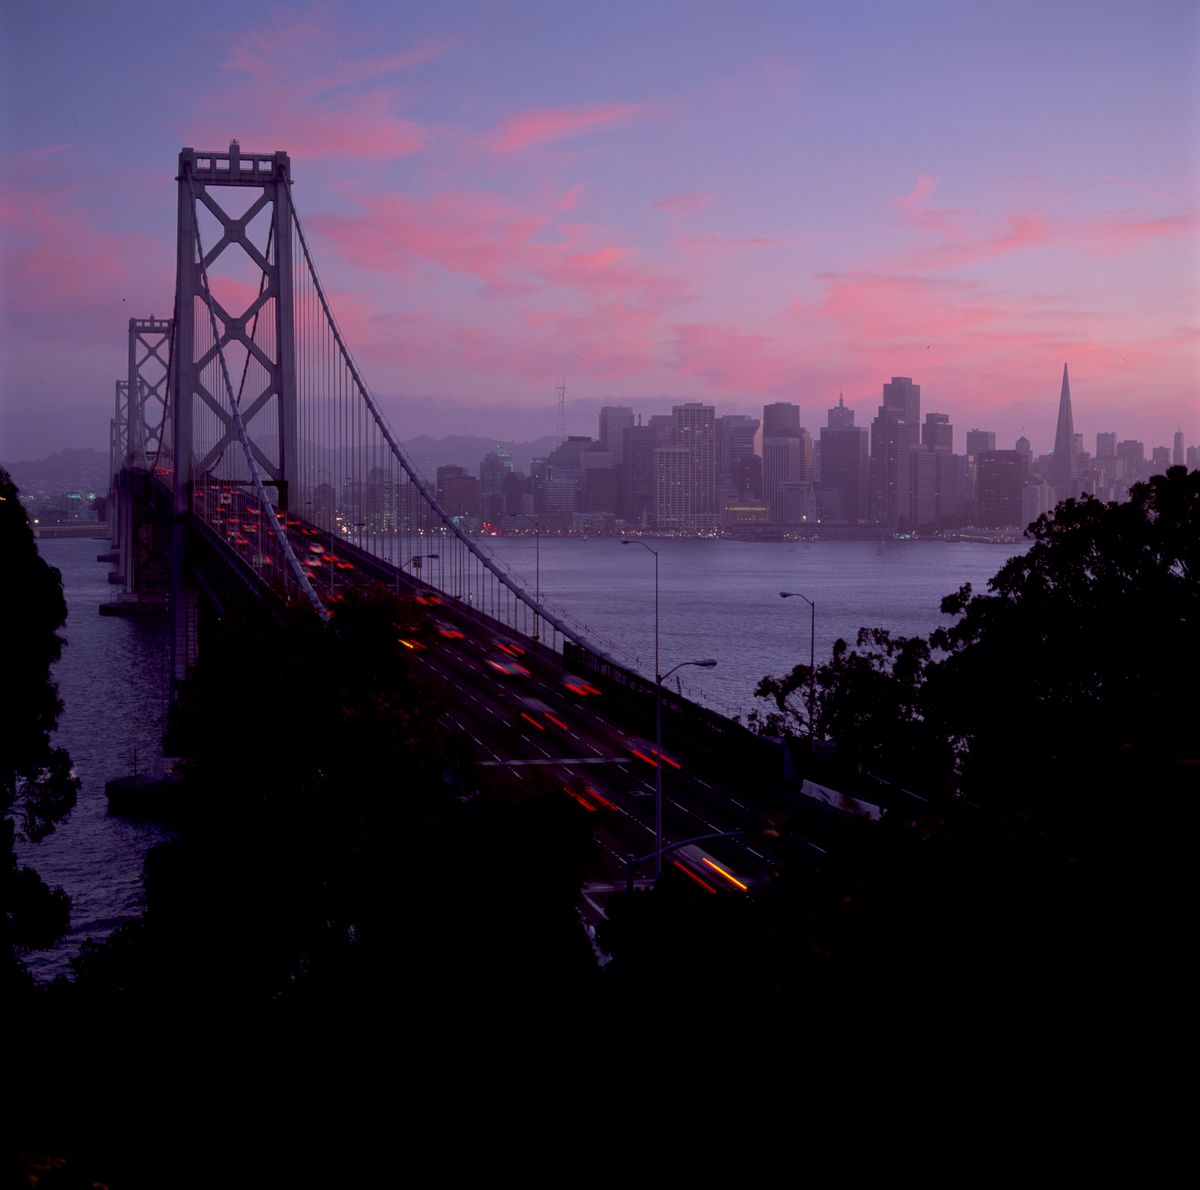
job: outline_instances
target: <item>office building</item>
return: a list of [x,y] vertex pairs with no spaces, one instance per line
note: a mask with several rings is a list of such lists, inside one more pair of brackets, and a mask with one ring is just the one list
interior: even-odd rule
[[733,496],[743,496],[753,491],[756,455],[754,450],[755,440],[760,424],[759,419],[738,415],[729,415],[716,418],[717,466],[718,487]]
[[911,453],[919,445],[920,387],[907,377],[893,377],[891,382],[883,384],[883,402],[871,427],[870,464],[871,516],[880,523],[893,526],[908,519],[911,483]]
[[599,418],[599,443],[605,451],[609,452],[614,466],[619,466],[623,461],[624,430],[635,425],[634,409],[626,406],[605,406],[600,409]]
[[623,430],[623,463],[620,469],[620,493],[618,512],[622,518],[634,524],[645,525],[654,508],[655,486],[654,452],[656,447],[656,434],[653,427],[639,425]]
[[923,448],[929,451],[953,452],[953,429],[948,414],[931,412],[926,415],[922,429],[921,444]]
[[690,504],[692,523],[689,532],[713,532],[718,526],[718,510],[716,488],[716,446],[715,407],[697,402],[689,402],[673,407],[676,445],[688,449],[692,456]]
[[854,426],[854,411],[845,406],[840,394],[838,405],[829,409],[827,415],[828,425],[820,430],[821,469],[818,498],[821,519],[837,523],[856,523],[869,517],[868,495],[869,489],[869,437],[867,429]]
[[678,446],[660,446],[654,450],[655,484],[654,506],[655,527],[662,532],[686,533],[693,531],[691,502],[692,486],[692,455],[689,448]]
[[764,406],[762,429],[764,437],[798,437],[801,429],[799,406],[785,401]]
[[1027,477],[1026,458],[1021,452],[1014,450],[982,451],[977,460],[977,523],[984,528],[1021,527],[1024,523],[1023,491]]

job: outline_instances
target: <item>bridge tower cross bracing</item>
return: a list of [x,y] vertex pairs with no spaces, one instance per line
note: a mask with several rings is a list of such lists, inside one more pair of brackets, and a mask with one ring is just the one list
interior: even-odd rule
[[168,387],[173,319],[157,319],[153,316],[144,319],[130,318],[128,332],[128,376],[127,385],[131,408],[127,424],[127,465],[144,468],[166,461],[160,459],[167,422]]
[[125,466],[128,447],[128,380],[116,380],[115,385],[114,415],[110,422],[110,463],[109,470],[110,480],[108,517],[111,534],[111,545],[114,552],[120,548],[120,537],[123,518],[119,500],[119,474]]
[[[246,486],[252,477],[239,434],[243,431],[263,485],[274,488],[276,504],[285,511],[300,495],[294,316],[292,288],[292,221],[289,156],[284,152],[244,153],[234,140],[225,151],[180,150],[178,171],[177,282],[170,391],[173,466],[172,677],[180,682],[197,655],[197,596],[186,575],[186,522],[200,486],[211,478],[228,485]],[[236,412],[229,407],[229,359],[236,365]],[[216,223],[216,240],[201,234],[205,212]],[[250,203],[239,215],[232,205],[248,197]],[[248,300],[247,266],[254,296]]]
[[[245,297],[243,276],[217,294],[215,285],[211,303],[219,321],[220,347],[241,357],[238,405],[256,461],[284,510],[299,491],[294,320],[292,302],[290,159],[286,153],[243,153],[236,141],[227,150],[207,153],[184,147],[179,156],[178,189],[176,338],[172,392],[175,473],[174,500],[177,515],[190,511],[192,482],[237,456],[237,428],[220,385],[217,367],[218,344],[211,343],[202,270],[220,283],[218,262],[229,249],[240,250],[257,271],[257,294],[242,309],[229,309]],[[201,207],[219,224],[220,237],[199,261],[195,237]],[[222,206],[236,200],[224,192],[251,192],[251,203],[240,216]]]

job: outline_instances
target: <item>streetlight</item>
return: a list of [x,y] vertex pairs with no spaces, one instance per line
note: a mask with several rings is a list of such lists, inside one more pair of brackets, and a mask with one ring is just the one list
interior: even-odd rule
[[440,555],[437,553],[429,553],[425,554],[414,554],[398,568],[397,575],[396,594],[400,595],[400,572],[407,567],[412,566],[417,577],[420,575],[421,563],[423,559],[438,559]]
[[656,674],[656,736],[655,751],[656,773],[655,804],[655,834],[656,838],[655,861],[655,876],[656,880],[660,877],[663,846],[662,817],[663,790],[662,779],[663,766],[662,743],[662,722],[661,707],[663,682],[678,670],[687,666],[707,668],[715,667],[718,663],[714,658],[681,662],[664,674]]
[[815,696],[816,688],[815,665],[815,603],[802,593],[787,591],[780,591],[780,598],[799,597],[805,600],[810,606],[810,668],[809,715],[810,746],[815,739]]
[[656,727],[655,755],[656,773],[655,801],[656,837],[655,862],[655,879],[661,876],[662,839],[662,718],[661,713],[662,687],[664,680],[681,668],[688,666],[711,668],[717,665],[717,660],[710,659],[681,662],[663,675],[660,671],[660,617],[659,552],[640,539],[622,539],[621,545],[640,545],[654,555],[655,565],[655,672],[656,690],[655,705]]
[[532,514],[520,513],[508,513],[508,517],[516,519],[522,517],[533,521],[535,528],[535,600],[536,606],[533,640],[540,640],[540,518]]
[[658,551],[639,539],[622,539],[621,544],[624,546],[632,544],[638,545],[647,550],[654,555],[655,575],[655,661],[654,670],[657,678],[659,671],[659,559]]

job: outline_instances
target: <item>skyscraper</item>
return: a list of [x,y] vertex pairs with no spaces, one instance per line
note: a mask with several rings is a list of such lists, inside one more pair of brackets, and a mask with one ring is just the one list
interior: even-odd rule
[[869,439],[867,429],[854,426],[854,411],[845,406],[840,394],[838,405],[828,410],[828,425],[820,430],[821,472],[819,504],[822,518],[835,522],[856,522],[868,518]]
[[635,422],[633,408],[625,406],[603,406],[599,413],[599,441],[603,449],[609,452],[614,466],[619,466],[623,460],[623,433],[625,429],[634,426]]
[[1051,484],[1057,501],[1078,496],[1079,471],[1076,450],[1067,363],[1064,364],[1054,448],[1051,464]]
[[827,410],[827,427],[833,429],[849,428],[854,426],[854,411],[844,405],[843,394],[839,393],[838,405]]
[[716,418],[717,460],[718,481],[726,490],[736,495],[741,495],[751,490],[753,471],[754,443],[760,424],[758,419],[740,415],[727,415]]
[[798,437],[801,429],[799,406],[786,402],[764,405],[763,427],[763,437]]
[[696,402],[673,406],[676,444],[691,451],[691,467],[687,500],[691,522],[686,527],[688,531],[711,531],[717,529],[715,407]]
[[871,426],[871,450],[870,473],[872,515],[882,524],[893,525],[908,517],[911,481],[911,452],[919,444],[920,388],[907,377],[893,377],[891,382],[883,384],[883,402]]
[[1185,461],[1185,455],[1184,438],[1182,430],[1177,430],[1174,435],[1173,446],[1172,465],[1184,465]]
[[953,451],[953,427],[950,422],[948,414],[931,412],[926,415],[922,430],[922,446],[931,451]]
[[996,449],[996,437],[995,432],[973,428],[966,433],[966,451],[969,461],[974,462],[977,456],[986,451],[992,451]]
[[978,474],[976,519],[979,525],[992,528],[1017,527],[1023,524],[1023,488],[1027,478],[1026,457],[1018,450],[994,450],[982,452],[978,458]]
[[655,490],[655,460],[656,434],[651,426],[636,425],[623,430],[623,462],[620,472],[621,494],[619,511],[622,517],[634,523],[642,524],[654,508]]

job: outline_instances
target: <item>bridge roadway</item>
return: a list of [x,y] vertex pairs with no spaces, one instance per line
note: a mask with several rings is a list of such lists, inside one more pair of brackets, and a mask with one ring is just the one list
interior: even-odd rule
[[[294,553],[305,560],[310,580],[336,616],[337,602],[348,589],[401,588],[415,599],[428,623],[415,616],[411,628],[398,627],[397,649],[407,649],[423,670],[449,692],[452,705],[443,716],[448,727],[472,742],[478,763],[517,783],[545,775],[595,818],[599,855],[596,884],[622,885],[627,855],[646,856],[654,851],[655,754],[653,697],[632,691],[602,676],[569,672],[560,654],[532,641],[514,638],[503,626],[346,541],[290,516],[285,525]],[[739,832],[736,836],[705,841],[703,846],[740,884],[764,880],[790,857],[819,854],[825,818],[812,802],[782,792],[782,759],[769,745],[736,728],[740,743],[731,753],[727,738],[673,712],[664,708],[664,844],[694,837]],[[222,531],[243,537],[255,514],[252,494],[235,492],[225,514],[238,528]],[[711,875],[707,883],[723,892],[737,890],[732,881]],[[653,877],[651,860],[638,869],[640,879]]]

